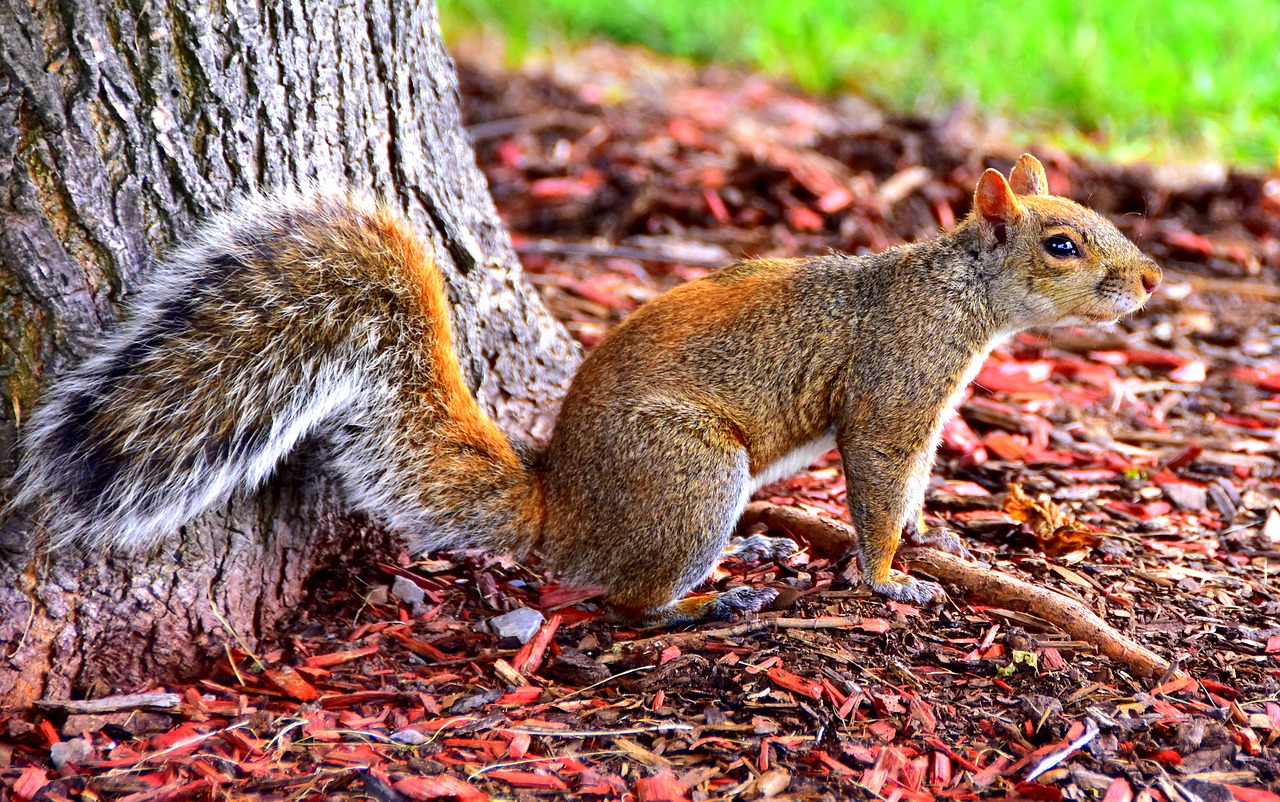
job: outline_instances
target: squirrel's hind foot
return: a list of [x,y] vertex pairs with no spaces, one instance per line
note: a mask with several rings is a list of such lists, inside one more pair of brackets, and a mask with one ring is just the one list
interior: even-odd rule
[[757,612],[766,608],[779,596],[776,589],[765,587],[739,586],[723,592],[694,595],[661,608],[638,614],[624,609],[614,608],[615,617],[645,628],[665,627],[730,619],[737,612]]
[[737,612],[757,612],[771,605],[777,598],[779,593],[775,588],[763,587],[740,586],[717,594],[712,594],[712,598],[700,607],[703,621],[729,619]]
[[762,534],[754,534],[749,536],[731,539],[721,555],[725,558],[733,558],[746,562],[755,562],[767,560],[784,561],[798,552],[799,548],[795,541],[786,537],[773,537]]
[[866,584],[878,595],[900,603],[916,605],[923,605],[943,597],[944,593],[940,585],[935,583],[917,579],[894,571],[888,580],[879,582],[867,580]]

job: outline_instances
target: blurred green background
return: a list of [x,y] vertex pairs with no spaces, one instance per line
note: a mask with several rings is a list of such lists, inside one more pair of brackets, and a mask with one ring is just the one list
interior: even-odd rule
[[890,109],[936,115],[960,99],[973,100],[985,114],[1008,117],[1016,127],[1071,148],[1119,160],[1215,159],[1275,170],[1280,156],[1280,1],[1261,0],[895,0],[440,0],[442,24],[449,42],[480,28],[501,33],[510,62],[598,35],[693,60],[740,64],[780,76],[814,92],[850,91],[872,98]]

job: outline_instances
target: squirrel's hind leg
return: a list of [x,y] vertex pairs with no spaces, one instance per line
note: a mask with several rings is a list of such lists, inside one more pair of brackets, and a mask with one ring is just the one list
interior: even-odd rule
[[[541,548],[553,571],[563,570],[571,580],[608,587],[607,602],[615,619],[643,626],[667,626],[725,618],[739,611],[754,611],[768,605],[778,595],[772,589],[747,587],[683,598],[706,579],[723,556],[750,494],[749,457],[725,422],[702,410],[665,409],[631,413],[625,422],[634,424],[614,433],[608,449],[582,448],[572,459],[553,464],[572,466],[560,473],[553,467],[547,476],[547,531]],[[780,544],[769,543],[770,554],[791,553]],[[766,545],[757,540],[748,544],[754,548]]]
[[[660,626],[726,619],[739,612],[757,612],[769,606],[778,597],[778,592],[771,588],[740,586],[723,592],[697,595],[681,599],[658,613]],[[758,533],[749,536],[731,538],[721,555],[722,559],[732,558],[746,562],[758,562],[768,560],[783,561],[799,552],[798,544],[789,537],[773,537]]]
[[[690,549],[690,562],[682,570],[674,570],[664,577],[650,576],[648,585],[637,597],[624,591],[610,593],[610,605],[616,617],[646,627],[663,627],[729,619],[738,613],[758,611],[767,607],[777,598],[778,591],[767,587],[739,586],[722,592],[702,593],[685,597],[692,585],[700,583],[723,558],[732,557],[750,562],[766,559],[782,560],[797,552],[797,544],[789,538],[758,535],[742,538],[731,538],[748,494],[746,487],[747,476],[744,469],[741,483],[726,488],[722,498],[707,499],[702,514],[687,515],[683,523],[688,529],[674,541],[699,546]],[[708,553],[709,548],[719,545],[719,553]],[[670,565],[674,569],[680,568],[677,560]]]

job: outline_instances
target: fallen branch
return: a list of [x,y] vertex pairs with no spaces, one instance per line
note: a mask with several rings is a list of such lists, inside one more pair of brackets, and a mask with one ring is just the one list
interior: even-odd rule
[[[987,602],[1018,611],[1033,614],[1049,622],[1077,640],[1089,643],[1110,659],[1124,665],[1136,674],[1145,677],[1159,677],[1171,668],[1169,662],[1116,630],[1083,604],[1060,594],[952,555],[930,548],[904,549],[899,555],[912,567],[922,569],[934,577],[961,587]],[[836,520],[823,518],[804,511],[763,502],[754,502],[748,506],[743,516],[746,523],[760,523],[789,530],[806,538],[814,552],[823,557],[838,558],[848,554],[856,541],[852,526]]]
[[57,711],[74,714],[101,714],[142,709],[165,711],[177,708],[181,704],[182,698],[178,693],[153,692],[112,696],[91,700],[37,700],[34,705],[40,709]]

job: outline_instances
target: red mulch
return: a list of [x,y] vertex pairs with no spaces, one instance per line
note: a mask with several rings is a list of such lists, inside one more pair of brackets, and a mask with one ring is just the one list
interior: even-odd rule
[[[176,693],[164,710],[0,716],[0,800],[449,799],[567,797],[651,800],[754,798],[927,800],[993,798],[1280,802],[1280,601],[1270,561],[1280,557],[1280,179],[1228,172],[1092,164],[1037,146],[1053,187],[1106,213],[1166,267],[1166,281],[1146,311],[1110,330],[1063,329],[1022,335],[991,357],[946,436],[926,508],[933,519],[963,533],[978,559],[1081,600],[1142,642],[1181,662],[1188,679],[1140,680],[1031,615],[986,606],[953,589],[949,601],[924,611],[874,598],[842,580],[842,567],[804,553],[787,565],[725,565],[714,582],[771,583],[783,590],[774,631],[710,635],[663,649],[634,643],[652,635],[606,625],[597,602],[499,557],[462,555],[379,567],[372,586],[335,582],[280,649],[253,657],[232,648],[220,673]],[[461,65],[469,130],[531,279],[569,329],[587,346],[645,299],[736,257],[876,249],[929,236],[965,213],[979,172],[988,165],[1007,170],[1017,153],[961,109],[942,121],[892,118],[854,98],[814,99],[744,73],[675,65],[638,54],[597,47],[558,61],[555,78]],[[843,517],[845,488],[831,456],[806,472],[764,490],[759,497]],[[482,622],[522,604],[542,611],[548,620],[529,644],[499,641]]]

